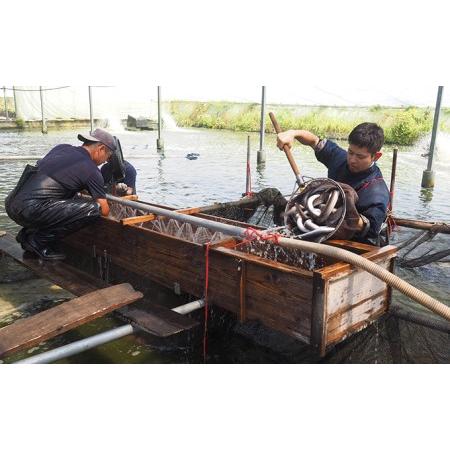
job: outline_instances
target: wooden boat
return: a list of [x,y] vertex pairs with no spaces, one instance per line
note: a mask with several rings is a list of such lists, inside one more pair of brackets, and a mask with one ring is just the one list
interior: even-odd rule
[[[124,208],[113,201],[116,218],[102,218],[96,225],[81,230],[67,238],[64,243],[68,258],[67,263],[84,272],[104,280],[107,284],[128,282],[144,293],[151,291],[153,281],[180,293],[184,293],[200,298],[205,292],[206,272],[208,279],[208,303],[231,312],[241,321],[256,320],[268,327],[280,331],[312,346],[322,355],[333,346],[375,321],[388,310],[392,291],[385,283],[368,273],[336,260],[308,255],[298,255],[271,242],[250,243],[240,238],[232,238],[213,231],[207,227],[198,227],[146,212],[137,208]],[[243,219],[250,217],[258,205],[254,198],[241,201],[176,211],[207,220],[211,224],[219,222],[248,229],[248,223],[225,217],[224,211],[239,211],[234,216]],[[349,241],[335,240],[327,244],[354,252],[392,271],[397,248],[391,246],[381,248]],[[138,205],[160,207],[168,212],[175,209],[137,201]],[[259,255],[255,245],[261,247]],[[209,261],[206,271],[206,255]]]

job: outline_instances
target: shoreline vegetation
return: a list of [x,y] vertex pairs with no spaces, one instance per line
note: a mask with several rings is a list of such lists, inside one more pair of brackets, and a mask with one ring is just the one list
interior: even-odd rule
[[[433,122],[434,108],[411,107],[400,108],[379,106],[365,107],[308,106],[290,105],[269,105],[265,106],[267,113],[273,111],[282,130],[293,129],[306,129],[319,136],[335,139],[346,139],[353,128],[361,122],[377,122],[384,130],[386,144],[403,145],[411,145],[424,135],[431,132]],[[260,127],[260,104],[254,103],[171,101],[170,106],[170,113],[180,127],[192,127],[251,132],[258,132]],[[450,108],[442,108],[440,118],[440,131],[450,131]],[[265,125],[265,132],[274,132],[271,122],[267,119]]]
[[[378,105],[362,107],[314,106],[267,104],[266,109],[267,115],[271,110],[275,114],[278,122],[283,130],[292,129],[306,129],[321,137],[327,137],[333,139],[347,139],[349,133],[359,123],[368,121],[378,123],[385,131],[385,143],[393,145],[411,145],[424,135],[431,133],[434,113],[434,108],[428,108],[411,106],[407,107],[387,107]],[[181,101],[164,101],[164,109],[170,113],[179,127],[203,128],[247,132],[259,132],[261,111],[259,103],[240,103],[220,101],[215,102]],[[38,128],[37,122],[30,123],[19,118],[15,120],[14,102],[12,98],[7,98],[7,106],[11,121],[0,128],[33,129]],[[441,108],[439,131],[450,132],[450,108]],[[49,124],[58,128],[75,126],[73,122],[60,120],[61,123]],[[271,122],[266,114],[265,132],[270,133],[274,132]],[[1,102],[0,115],[5,116],[3,101]],[[78,121],[84,124],[88,119]]]

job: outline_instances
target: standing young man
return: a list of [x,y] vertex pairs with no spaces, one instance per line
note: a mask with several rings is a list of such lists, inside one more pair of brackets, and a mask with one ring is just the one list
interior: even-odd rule
[[354,238],[363,242],[379,245],[379,237],[381,228],[386,219],[390,195],[382,174],[376,162],[382,155],[380,151],[384,143],[384,130],[376,124],[366,122],[358,125],[351,132],[348,138],[349,146],[347,151],[330,140],[320,138],[307,130],[289,130],[278,134],[277,145],[282,150],[285,144],[292,148],[295,139],[301,143],[314,149],[317,160],[323,163],[328,169],[328,177],[338,182],[347,184],[357,193],[345,191],[350,208],[355,207],[358,215],[355,227],[356,231]]

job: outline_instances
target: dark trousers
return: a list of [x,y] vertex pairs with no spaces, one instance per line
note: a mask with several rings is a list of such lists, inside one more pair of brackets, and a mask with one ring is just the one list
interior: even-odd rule
[[63,198],[68,193],[58,182],[43,174],[35,173],[18,190],[11,193],[5,201],[6,211],[9,217],[24,228],[27,235],[32,237],[38,245],[44,247],[78,230],[95,222],[100,216],[100,207],[96,202],[78,198]]

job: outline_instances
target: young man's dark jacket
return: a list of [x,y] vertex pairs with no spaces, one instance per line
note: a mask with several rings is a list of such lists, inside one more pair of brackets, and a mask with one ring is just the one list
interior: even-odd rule
[[370,223],[370,227],[366,235],[359,240],[369,242],[373,244],[377,242],[381,227],[385,220],[390,197],[389,191],[383,178],[381,171],[375,163],[368,169],[364,172],[354,173],[350,172],[347,163],[347,152],[329,139],[321,150],[316,151],[316,159],[328,167],[328,177],[336,181],[348,184],[357,192],[359,199],[356,205],[358,212],[366,217]]

